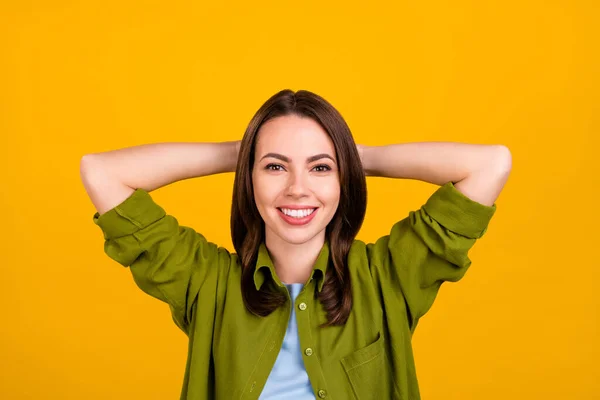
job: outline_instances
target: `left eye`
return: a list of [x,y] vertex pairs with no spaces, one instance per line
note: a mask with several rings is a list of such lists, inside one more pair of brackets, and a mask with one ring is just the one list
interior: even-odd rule
[[326,165],[322,164],[324,165],[319,165],[314,167],[315,169],[319,168],[323,168],[319,171],[316,172],[325,172],[331,170],[331,168],[327,165]]
[[[315,169],[317,169],[317,172],[322,172],[331,171],[331,167],[330,169],[329,165],[321,164],[316,166]],[[319,168],[321,169],[318,169]]]

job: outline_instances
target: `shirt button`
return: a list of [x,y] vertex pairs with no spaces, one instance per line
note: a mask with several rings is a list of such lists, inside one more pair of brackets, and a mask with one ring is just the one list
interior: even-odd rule
[[307,306],[306,303],[303,302],[299,304],[298,307],[299,309],[303,311],[306,310]]
[[319,390],[318,392],[318,396],[321,398],[325,398],[327,394],[325,390]]
[[305,350],[305,354],[308,356],[310,356],[314,353],[313,352],[312,348],[307,348]]

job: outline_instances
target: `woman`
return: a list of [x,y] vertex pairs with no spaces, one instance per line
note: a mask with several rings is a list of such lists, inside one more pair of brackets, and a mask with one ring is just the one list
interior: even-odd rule
[[[323,98],[308,91],[283,90],[270,98],[253,117],[241,142],[152,144],[84,156],[80,167],[83,183],[97,211],[93,219],[104,233],[106,254],[130,270],[137,285],[147,293],[169,304],[174,322],[189,336],[189,349],[181,399],[420,399],[410,339],[420,318],[429,310],[443,281],[459,281],[471,263],[466,253],[484,233],[496,209],[495,201],[510,172],[510,154],[505,146],[434,142],[402,144],[377,147],[357,146],[342,116]],[[235,253],[208,241],[202,234],[182,225],[151,199],[149,192],[175,181],[231,171],[236,171],[232,203],[231,230]],[[390,233],[369,244],[355,239],[366,212],[366,175],[421,180],[440,185],[423,206],[392,226]]]

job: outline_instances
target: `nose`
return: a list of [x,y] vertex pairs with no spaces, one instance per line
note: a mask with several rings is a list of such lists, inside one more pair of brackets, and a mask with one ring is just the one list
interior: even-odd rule
[[298,171],[298,170],[289,174],[288,184],[286,193],[288,196],[299,197],[307,195],[309,190],[308,186],[307,177],[304,171]]

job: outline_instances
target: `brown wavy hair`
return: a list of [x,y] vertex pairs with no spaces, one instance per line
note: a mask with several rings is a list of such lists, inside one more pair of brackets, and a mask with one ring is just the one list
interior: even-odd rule
[[326,238],[329,242],[330,248],[329,264],[322,290],[318,293],[320,301],[327,313],[327,321],[324,325],[343,325],[347,320],[352,307],[351,281],[347,261],[349,250],[363,222],[366,210],[367,196],[365,173],[351,131],[340,113],[328,102],[318,95],[306,90],[293,91],[289,89],[284,89],[275,94],[262,105],[251,120],[243,136],[239,150],[234,183],[230,226],[233,244],[242,265],[241,291],[245,305],[249,311],[259,316],[266,316],[286,302],[286,296],[276,289],[274,285],[265,283],[260,290],[256,290],[253,277],[260,244],[265,240],[265,226],[254,201],[253,192],[252,173],[254,162],[256,140],[259,129],[266,121],[280,116],[293,115],[311,118],[322,126],[330,137],[334,145],[339,167],[340,198],[338,207],[334,216],[326,228]]

